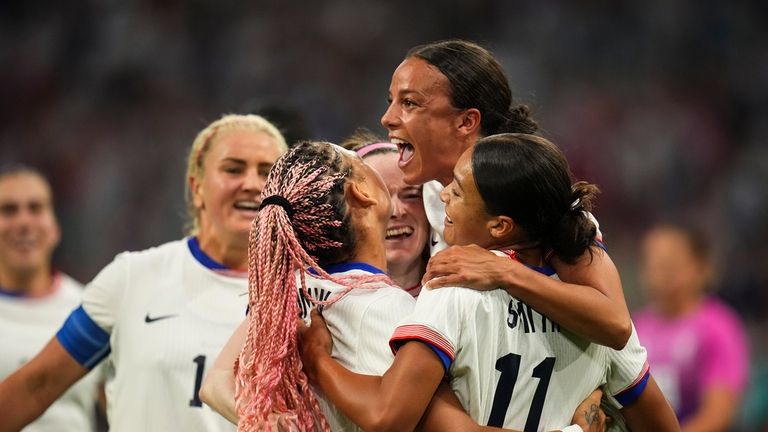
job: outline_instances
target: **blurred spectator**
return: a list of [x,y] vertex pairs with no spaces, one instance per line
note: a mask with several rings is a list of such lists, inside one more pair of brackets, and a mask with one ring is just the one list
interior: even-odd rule
[[[60,232],[54,213],[50,188],[46,179],[37,171],[29,167],[13,165],[0,168],[0,353],[0,382],[36,354],[46,343],[80,301],[82,285],[64,273],[51,269],[51,256],[60,239]],[[41,417],[24,429],[25,432],[85,432],[94,430],[99,375],[95,370],[63,395]]]
[[748,350],[746,337],[741,321],[727,305],[706,292],[713,278],[714,267],[708,239],[703,234],[690,227],[679,225],[657,225],[645,234],[642,247],[642,274],[650,303],[648,308],[635,315],[634,319],[639,336],[647,348],[649,363],[660,386],[676,411],[684,431],[721,431],[730,429],[740,405],[748,374]]

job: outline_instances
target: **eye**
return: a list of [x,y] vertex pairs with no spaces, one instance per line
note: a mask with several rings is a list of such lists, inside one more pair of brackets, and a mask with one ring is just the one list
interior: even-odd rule
[[412,100],[407,98],[402,101],[402,105],[406,108],[411,108],[417,106],[417,104]]
[[236,175],[236,174],[240,174],[243,172],[243,168],[239,166],[225,166],[221,169],[226,173]]

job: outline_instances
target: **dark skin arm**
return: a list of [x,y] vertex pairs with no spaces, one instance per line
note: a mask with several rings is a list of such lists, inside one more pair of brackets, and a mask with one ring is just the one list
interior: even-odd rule
[[0,405],[3,413],[0,417],[0,432],[18,431],[38,417],[71,386],[86,374],[88,370],[83,368],[63,347],[55,336],[34,358],[0,383]]
[[631,333],[631,322],[618,272],[613,262],[604,250],[594,247],[571,264],[554,256],[551,262],[561,281],[548,277],[506,257],[500,257],[487,250],[475,245],[463,246],[453,246],[433,256],[428,263],[424,279],[429,289],[447,286],[460,286],[483,290],[502,288],[559,324],[595,343],[618,349],[624,348]]
[[621,412],[631,430],[640,431],[656,431],[660,432],[681,430],[676,415],[669,404],[652,376],[650,376],[646,387],[637,400],[628,406],[624,407]]
[[[440,385],[422,418],[417,430],[424,432],[484,432],[499,431],[516,432],[513,430],[480,425],[467,414],[453,391],[447,383],[443,381]],[[605,431],[605,415],[600,408],[600,400],[602,396],[602,391],[596,390],[579,405],[574,413],[572,423],[579,425],[586,432],[600,432]]]
[[[332,340],[324,320],[315,309],[311,314],[312,326],[298,325],[299,343],[305,373],[347,417],[366,431],[410,431],[418,426],[421,431],[500,431],[504,430],[479,425],[464,411],[454,393],[442,380],[444,376],[444,367],[431,348],[420,342],[407,342],[398,352],[392,365],[382,377],[356,374],[347,370],[330,356]],[[588,407],[599,405],[600,393],[595,393],[585,400],[574,415],[574,421],[586,431],[600,431],[604,423],[604,414],[601,422]]]
[[312,326],[299,328],[300,349],[305,372],[311,381],[316,384],[341,412],[366,431],[409,431],[415,428],[443,377],[444,369],[440,360],[428,346],[419,342],[407,342],[398,352],[392,365],[383,376],[373,376],[356,374],[347,370],[330,356],[331,338],[324,321],[314,309],[312,315]]

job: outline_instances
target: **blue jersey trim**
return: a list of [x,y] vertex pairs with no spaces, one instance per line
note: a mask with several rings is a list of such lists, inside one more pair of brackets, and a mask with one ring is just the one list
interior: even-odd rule
[[197,237],[193,236],[188,238],[188,246],[191,253],[196,260],[204,266],[209,269],[214,270],[230,270],[229,268],[222,264],[214,260],[209,256],[200,248],[199,243]]
[[416,337],[409,337],[407,338],[399,339],[390,341],[390,344],[395,354],[398,349],[404,345],[409,342],[418,342],[422,343],[431,349],[438,357],[443,365],[446,376],[452,363],[452,360],[450,356],[435,345],[424,339]]
[[7,289],[1,286],[0,287],[0,297],[19,298],[23,298],[26,296],[21,292],[14,292],[6,290]]
[[535,271],[545,275],[547,276],[551,276],[555,274],[556,272],[554,268],[550,266],[531,266],[527,265],[525,266]]
[[[366,263],[360,262],[348,262],[344,263],[339,263],[328,265],[324,269],[327,273],[332,274],[346,272],[352,270],[360,270],[368,272],[374,274],[385,274],[384,271],[372,265]],[[313,268],[309,268],[308,272],[314,275],[317,275],[317,273]]]
[[69,354],[81,365],[87,369],[91,369],[107,356],[111,352],[110,341],[110,335],[95,323],[86,312],[81,305],[71,313],[56,335],[57,339]]
[[625,407],[635,402],[643,392],[647,385],[648,380],[650,376],[650,370],[648,370],[642,378],[633,386],[623,391],[615,396],[614,397],[621,405]]

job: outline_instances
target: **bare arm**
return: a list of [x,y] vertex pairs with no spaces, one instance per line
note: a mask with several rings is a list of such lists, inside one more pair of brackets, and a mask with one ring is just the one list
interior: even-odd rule
[[445,286],[463,286],[478,289],[493,289],[502,287],[511,295],[522,300],[560,325],[594,342],[616,349],[623,348],[631,334],[631,322],[618,272],[614,264],[606,252],[596,247],[592,247],[592,255],[588,251],[573,264],[569,264],[556,257],[551,262],[561,281],[546,276],[528,268],[516,261],[501,257],[475,245],[465,246],[453,246],[437,254],[430,259],[424,279],[430,289]]
[[3,413],[0,417],[0,431],[18,431],[38,417],[71,386],[86,374],[88,370],[81,366],[62,346],[55,336],[48,343],[34,358],[0,383],[0,403]]
[[[467,414],[453,391],[447,383],[443,382],[439,387],[420,422],[418,430],[424,432],[486,432],[501,431],[516,432],[513,430],[480,425]],[[602,391],[596,390],[581,403],[574,413],[572,422],[580,426],[584,432],[599,432],[605,429],[605,416],[599,408]]]
[[622,409],[621,412],[631,430],[642,431],[656,431],[660,432],[669,431],[680,431],[680,426],[674,412],[655,381],[652,374],[648,380],[646,387],[636,401]]
[[444,368],[438,356],[426,345],[420,342],[408,342],[399,350],[391,367],[383,376],[360,375],[349,371],[334,360],[330,355],[330,336],[322,317],[313,309],[311,327],[300,327],[300,346],[304,369],[311,381],[318,385],[330,401],[351,420],[366,431],[409,431],[416,427],[444,375]]
[[200,390],[199,395],[203,402],[234,424],[238,424],[238,417],[235,404],[235,388],[234,363],[239,355],[246,338],[248,325],[247,318],[238,327],[224,346],[207,375]]
[[722,431],[728,429],[739,405],[740,395],[729,389],[721,388],[716,388],[706,389],[702,397],[702,402],[697,412],[683,424],[682,430],[686,432],[697,432]]

